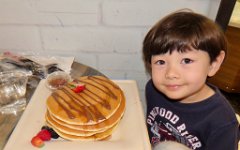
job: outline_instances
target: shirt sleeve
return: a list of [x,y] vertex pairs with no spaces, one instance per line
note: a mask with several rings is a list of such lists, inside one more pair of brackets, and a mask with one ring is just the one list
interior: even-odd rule
[[206,146],[206,150],[237,150],[238,148],[239,136],[239,132],[238,123],[235,122],[229,125],[228,125],[216,130],[212,133],[207,141]]

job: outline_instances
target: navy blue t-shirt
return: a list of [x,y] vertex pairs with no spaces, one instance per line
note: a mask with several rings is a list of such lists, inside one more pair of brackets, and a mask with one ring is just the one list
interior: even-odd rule
[[231,106],[226,99],[215,86],[211,86],[215,92],[214,95],[200,102],[190,103],[186,104],[171,100],[166,97],[154,87],[152,80],[147,83],[146,88],[147,112],[146,120],[150,141],[153,146],[161,141],[170,140],[179,142],[187,146],[192,149],[203,150],[237,150],[239,130],[238,127],[239,125],[235,115],[235,113]]

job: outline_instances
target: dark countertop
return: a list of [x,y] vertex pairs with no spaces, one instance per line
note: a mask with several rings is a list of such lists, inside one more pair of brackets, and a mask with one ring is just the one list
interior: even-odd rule
[[[0,141],[0,150],[2,150],[7,142],[11,134],[22,115],[22,113],[25,111],[21,111],[16,114],[1,114],[0,112],[0,134],[1,132]],[[77,62],[73,62],[71,72],[70,74],[73,79],[82,76],[90,76],[97,75],[104,76],[102,73],[97,70],[93,68]],[[34,77],[30,77],[28,82],[30,83],[31,81],[31,84],[29,84],[28,83],[26,97],[28,103],[31,98],[31,97],[35,90],[40,80],[40,79]]]

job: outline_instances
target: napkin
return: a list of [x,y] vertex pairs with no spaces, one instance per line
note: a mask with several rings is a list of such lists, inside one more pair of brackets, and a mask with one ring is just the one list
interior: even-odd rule
[[70,57],[56,56],[42,56],[30,55],[26,55],[28,56],[24,56],[24,57],[29,59],[43,66],[47,66],[53,64],[57,64],[58,68],[59,68],[67,73],[70,73],[72,64],[74,60],[74,57]]

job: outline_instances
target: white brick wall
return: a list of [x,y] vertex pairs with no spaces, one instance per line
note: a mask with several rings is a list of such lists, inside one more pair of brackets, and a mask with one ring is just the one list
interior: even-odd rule
[[75,56],[76,61],[89,65],[99,70],[110,78],[117,79],[132,79],[137,80],[142,96],[145,84],[149,77],[145,72],[141,54],[142,41],[146,33],[153,24],[166,14],[182,8],[188,8],[208,16],[213,19],[215,19],[220,0],[130,0],[0,0],[0,53],[7,50],[15,52],[24,51],[34,53],[39,53],[51,55]]

